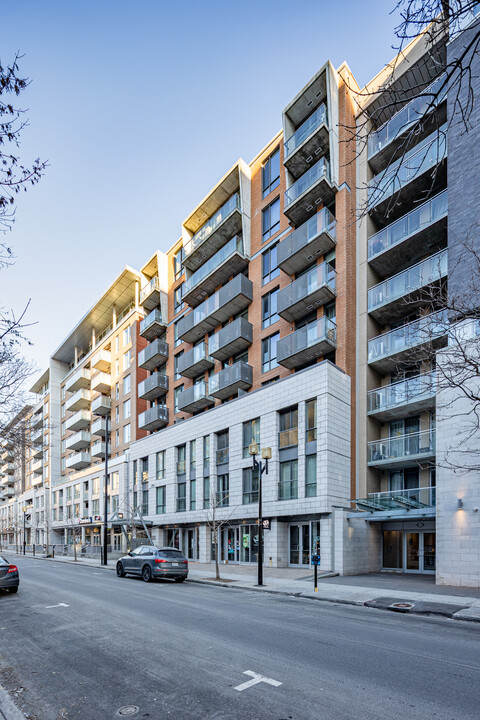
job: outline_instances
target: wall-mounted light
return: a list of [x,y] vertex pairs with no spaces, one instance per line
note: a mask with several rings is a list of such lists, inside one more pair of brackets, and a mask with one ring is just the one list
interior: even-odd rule
[[462,498],[458,498],[457,504],[457,508],[460,509],[464,508],[463,507],[463,500]]

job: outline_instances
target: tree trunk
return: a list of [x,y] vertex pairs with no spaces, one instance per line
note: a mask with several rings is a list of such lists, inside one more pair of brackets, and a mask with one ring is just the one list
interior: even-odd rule
[[216,580],[221,580],[219,568],[218,551],[218,528],[216,527],[214,531],[215,543],[215,553],[216,575]]

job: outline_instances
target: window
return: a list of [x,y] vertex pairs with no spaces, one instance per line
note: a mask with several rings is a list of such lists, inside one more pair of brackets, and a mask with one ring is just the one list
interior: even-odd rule
[[129,344],[131,343],[131,326],[129,326],[123,330],[123,345],[124,347]]
[[182,291],[183,283],[177,287],[174,291],[174,312],[175,314],[179,312],[183,309],[182,295]]
[[229,505],[229,474],[224,474],[217,477],[217,503],[219,507],[224,507]]
[[276,288],[262,297],[262,329],[265,329],[279,320],[279,316],[277,313],[277,299],[279,288]]
[[179,380],[181,378],[181,374],[180,374],[178,369],[179,363],[180,358],[183,356],[184,352],[183,349],[181,352],[174,356],[174,378],[175,380]]
[[186,482],[181,482],[183,483],[178,483],[177,488],[177,512],[186,511]]
[[119,473],[117,472],[112,472],[110,476],[111,488],[112,492],[114,490],[118,490],[119,488]]
[[298,496],[298,461],[296,460],[289,461],[280,463],[279,500],[283,500],[296,499]]
[[117,382],[115,386],[115,397],[117,401],[119,398],[120,393],[119,388],[119,383]]
[[118,511],[119,507],[119,499],[118,495],[113,495],[111,498],[111,512],[113,513]]
[[127,419],[130,418],[131,414],[131,400],[129,399],[123,402],[123,419]]
[[156,488],[156,514],[164,514],[166,511],[166,486],[161,486]]
[[174,347],[177,347],[183,342],[178,333],[179,331],[179,321],[174,322]]
[[115,408],[115,422],[118,423],[119,423],[120,417],[120,412],[118,404]]
[[123,378],[123,394],[128,394],[131,390],[131,375],[128,375]]
[[115,338],[115,351],[118,355],[119,351],[119,338],[118,334]]
[[311,442],[317,440],[316,429],[317,426],[316,421],[316,399],[314,399],[306,402],[306,442]]
[[316,464],[317,455],[307,455],[306,458],[306,466],[305,475],[306,479],[305,492],[306,497],[315,497],[317,493],[317,473]]
[[115,376],[118,377],[120,373],[120,368],[119,361],[117,358],[115,361]]
[[182,444],[176,448],[177,458],[177,462],[176,469],[177,475],[181,475],[185,474],[186,470],[185,464],[186,454],[186,445]]
[[100,479],[98,476],[97,478],[93,478],[92,483],[92,493],[95,494],[99,494],[100,483]]
[[264,285],[279,276],[280,271],[277,265],[277,243],[275,245],[266,250],[262,255],[262,284]]
[[192,440],[191,442],[190,440],[190,472],[191,474],[195,474],[196,470],[196,440]]
[[66,501],[69,502],[71,501],[72,497],[72,487],[70,486],[66,488]]
[[64,401],[66,397],[66,388],[64,384],[61,389],[61,400]]
[[131,426],[132,425],[128,424],[123,427],[123,442],[128,444],[131,440]]
[[142,493],[142,506],[141,511],[143,515],[148,515],[149,508],[148,497],[148,490],[143,490]]
[[182,264],[183,260],[183,246],[175,253],[173,259],[174,275],[174,279],[177,280],[180,278],[183,272]]
[[118,429],[116,429],[115,434],[115,442],[117,448],[120,444],[120,434]]
[[131,349],[129,349],[123,356],[123,371],[127,370],[130,366],[132,361],[132,356]]
[[140,465],[141,479],[142,483],[144,483],[148,482],[148,457],[145,457],[139,460]]
[[62,436],[65,435],[66,431],[66,424],[67,423],[63,422],[61,424],[61,434]]
[[137,491],[134,491],[133,494],[133,506],[134,510],[137,510],[138,508],[138,495]]
[[258,480],[258,470],[254,470],[251,468],[243,468],[243,504],[249,504],[258,502],[258,491],[259,487]]
[[216,465],[226,463],[229,461],[229,431],[225,430],[217,434],[217,442]]
[[262,373],[266,372],[277,367],[278,366],[277,359],[277,344],[281,334],[278,332],[262,340]]
[[190,481],[190,510],[192,511],[196,509],[196,481],[195,479]]
[[262,210],[262,242],[264,242],[280,230],[280,198],[278,198]]
[[165,461],[165,450],[156,453],[156,480],[164,479],[166,474]]
[[280,428],[279,437],[279,447],[282,448],[294,446],[298,444],[298,409],[296,405],[294,408],[290,408],[279,413],[279,430]]
[[205,477],[203,481],[203,508],[206,509],[210,508],[210,479],[209,477]]
[[179,412],[178,406],[178,402],[179,396],[183,391],[184,389],[184,385],[182,384],[174,389],[174,412],[177,413]]
[[243,423],[243,457],[248,459],[249,455],[249,447],[250,443],[254,442],[260,445],[260,418],[257,418]]
[[262,198],[264,198],[280,184],[280,150],[278,147],[275,151],[262,166]]
[[93,515],[97,515],[99,514],[99,510],[100,502],[98,499],[94,499],[92,502],[92,511]]
[[139,461],[135,460],[133,462],[133,483],[135,486],[138,482],[138,476],[137,472],[138,462]]
[[203,437],[203,454],[204,474],[207,468],[207,475],[210,462],[210,436],[208,435]]

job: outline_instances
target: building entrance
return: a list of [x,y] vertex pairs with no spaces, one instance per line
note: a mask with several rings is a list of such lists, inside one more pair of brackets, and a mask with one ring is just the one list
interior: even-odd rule
[[435,557],[435,532],[428,530],[383,530],[383,569],[396,569],[408,573],[434,573],[436,568]]
[[310,523],[293,524],[289,526],[289,565],[294,566],[310,566],[310,558],[311,554],[320,554],[320,524],[318,520]]

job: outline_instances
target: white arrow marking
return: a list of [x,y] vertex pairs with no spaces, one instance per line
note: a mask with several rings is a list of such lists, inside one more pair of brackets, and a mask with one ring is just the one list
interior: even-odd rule
[[235,687],[234,689],[238,691],[242,691],[259,683],[264,682],[271,685],[275,687],[282,685],[282,683],[275,680],[271,679],[249,670],[248,670],[243,673],[252,677],[252,679],[246,682]]
[[46,609],[49,609],[59,607],[69,607],[69,605],[64,603],[58,603],[60,604],[50,606],[46,606]]

